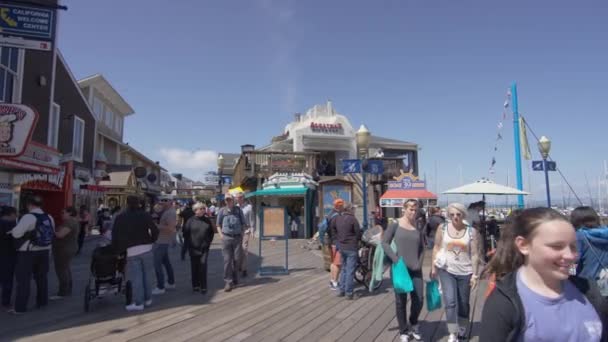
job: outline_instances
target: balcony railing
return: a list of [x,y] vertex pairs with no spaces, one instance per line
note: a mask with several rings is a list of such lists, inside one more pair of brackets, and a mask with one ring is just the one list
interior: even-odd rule
[[259,151],[251,151],[242,153],[234,169],[234,177],[235,183],[239,183],[248,178],[256,178],[260,177],[267,178],[273,174],[281,172],[306,173],[310,175],[314,174],[318,153],[312,152],[281,152]]

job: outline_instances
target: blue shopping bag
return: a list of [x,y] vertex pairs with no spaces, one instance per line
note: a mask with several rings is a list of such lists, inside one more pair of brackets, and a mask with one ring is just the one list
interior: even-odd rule
[[427,311],[433,311],[437,309],[441,308],[441,295],[439,291],[438,284],[437,280],[426,281],[426,293]]
[[413,282],[402,257],[400,257],[397,263],[392,265],[392,278],[394,291],[397,293],[408,293],[413,291]]

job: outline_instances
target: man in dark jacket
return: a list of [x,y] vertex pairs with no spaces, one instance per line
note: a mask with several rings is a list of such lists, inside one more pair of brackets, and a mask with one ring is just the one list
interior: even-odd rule
[[190,256],[191,268],[191,274],[193,291],[197,292],[199,291],[205,295],[207,291],[207,261],[211,244],[215,233],[211,222],[206,215],[207,208],[204,203],[198,202],[192,208],[195,214],[183,225],[184,245],[188,251]]
[[342,266],[339,284],[340,287],[338,296],[342,298],[345,294],[348,299],[353,299],[354,283],[354,272],[356,267],[358,255],[358,249],[362,234],[359,223],[353,214],[353,208],[351,203],[346,203],[342,215],[336,216],[330,223],[331,236],[335,240],[341,255]]
[[140,311],[144,309],[144,305],[148,306],[152,304],[151,295],[151,285],[148,281],[148,275],[152,273],[153,267],[153,261],[152,248],[159,235],[159,231],[150,214],[143,210],[141,210],[139,197],[134,196],[129,196],[127,199],[127,209],[116,217],[112,232],[112,245],[118,253],[126,251],[127,255],[127,278],[131,281],[132,285],[133,297],[135,302],[126,306],[127,311]]

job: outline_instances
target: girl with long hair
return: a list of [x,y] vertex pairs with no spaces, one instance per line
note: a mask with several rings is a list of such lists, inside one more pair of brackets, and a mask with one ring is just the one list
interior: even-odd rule
[[600,320],[607,317],[606,305],[593,283],[581,278],[570,277],[570,268],[577,258],[575,230],[567,218],[551,208],[535,208],[525,210],[516,217],[510,228],[511,239],[505,238],[502,252],[493,261],[496,274],[506,273],[496,285],[496,289],[490,294],[483,308],[480,341],[604,341],[606,337],[606,329]]

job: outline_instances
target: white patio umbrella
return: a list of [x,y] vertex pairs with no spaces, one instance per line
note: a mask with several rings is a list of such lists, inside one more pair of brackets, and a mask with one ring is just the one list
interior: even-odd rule
[[443,194],[479,194],[483,195],[485,200],[485,195],[529,195],[529,193],[524,191],[498,184],[488,179],[483,178],[473,183],[472,183],[448,190],[443,192]]

